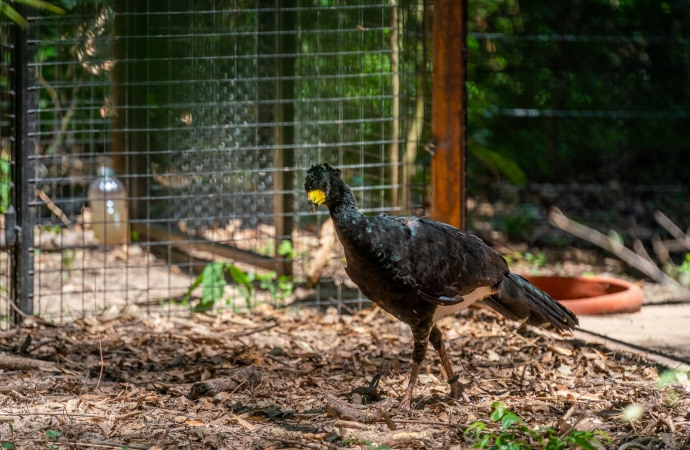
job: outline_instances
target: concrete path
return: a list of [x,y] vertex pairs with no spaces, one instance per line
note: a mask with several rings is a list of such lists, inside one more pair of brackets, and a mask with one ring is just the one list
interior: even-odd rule
[[576,333],[577,337],[590,341],[609,339],[607,346],[626,345],[636,349],[640,353],[647,353],[654,360],[656,356],[669,361],[664,362],[658,361],[664,365],[683,364],[690,368],[690,302],[681,304],[644,304],[640,312],[629,314],[622,314],[606,316],[580,316],[580,332]]

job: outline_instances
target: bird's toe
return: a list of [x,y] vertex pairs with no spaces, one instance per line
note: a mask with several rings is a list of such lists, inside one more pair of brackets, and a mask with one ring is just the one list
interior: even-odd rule
[[472,402],[470,398],[467,394],[466,392],[462,391],[452,392],[452,390],[449,397],[456,401],[461,401],[468,404],[471,404]]
[[398,407],[398,409],[406,411],[410,411],[412,409],[411,404],[411,399],[409,398],[404,398],[400,403]]
[[468,404],[472,403],[470,398],[465,391],[464,386],[457,381],[457,385],[452,385],[451,388],[450,396],[453,400],[458,401],[462,400],[464,402]]

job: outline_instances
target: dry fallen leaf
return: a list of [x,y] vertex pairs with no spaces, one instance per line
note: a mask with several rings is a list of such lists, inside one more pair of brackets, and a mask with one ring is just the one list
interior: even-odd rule
[[556,353],[565,356],[570,356],[574,353],[572,351],[566,348],[561,347],[557,346],[549,346],[546,348],[554,353]]
[[199,420],[195,419],[189,419],[191,420],[186,420],[184,423],[190,426],[195,427],[205,426],[205,423]]
[[561,364],[557,369],[558,372],[565,376],[569,376],[572,375],[572,367],[570,366],[565,364]]
[[246,420],[236,415],[232,415],[232,418],[245,428],[250,431],[252,431],[256,429],[256,427]]

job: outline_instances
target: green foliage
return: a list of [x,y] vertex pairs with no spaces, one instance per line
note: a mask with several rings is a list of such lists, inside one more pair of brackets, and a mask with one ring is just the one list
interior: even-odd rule
[[548,262],[546,255],[544,251],[540,251],[536,256],[530,253],[525,253],[524,256],[525,260],[536,268],[541,268],[545,266]]
[[[657,179],[683,179],[683,168],[675,163],[687,152],[690,138],[684,131],[681,112],[690,98],[690,84],[686,83],[690,49],[679,41],[667,40],[656,46],[647,45],[648,39],[664,36],[672,23],[690,24],[690,7],[675,2],[586,0],[566,3],[559,9],[548,3],[495,0],[473,0],[468,3],[468,49],[473,53],[467,64],[469,174],[470,189],[479,189],[494,181],[497,171],[478,153],[472,151],[473,146],[489,149],[509,161],[517,163],[531,182],[604,182],[613,178],[636,184],[654,184]],[[595,35],[613,37],[609,42],[596,41]],[[568,43],[557,37],[569,35]]]
[[[4,0],[0,0],[0,13],[19,25],[24,28],[28,25],[28,22],[13,8]],[[40,0],[15,0],[15,3],[21,3],[39,10],[47,10],[57,14],[64,14],[64,10],[56,6]]]
[[[183,299],[183,303],[187,305],[191,298],[192,292],[201,285],[202,289],[201,297],[198,304],[194,307],[194,311],[205,311],[210,310],[223,298],[226,281],[225,275],[228,274],[236,284],[249,309],[253,308],[252,301],[255,291],[255,285],[258,284],[259,288],[269,292],[274,303],[282,303],[293,292],[294,284],[291,277],[283,275],[277,277],[276,272],[272,271],[265,273],[246,273],[233,264],[216,262],[207,265],[201,273],[190,286]],[[225,302],[229,304],[229,298]]]
[[56,431],[57,430],[47,429],[45,433],[47,438],[50,439],[54,439],[52,440],[58,439],[61,435],[62,437],[62,432]]
[[680,370],[664,370],[660,375],[657,383],[660,388],[667,387],[677,382],[687,382],[689,377],[690,373]]
[[690,287],[690,253],[686,253],[685,258],[682,264],[677,267],[677,278],[679,283],[686,287]]
[[62,266],[69,271],[73,271],[76,258],[76,251],[73,249],[66,249],[62,251]]
[[544,251],[541,251],[535,255],[531,253],[527,252],[524,253],[520,252],[514,252],[513,254],[504,256],[508,263],[516,263],[522,261],[524,261],[528,263],[530,267],[530,273],[533,275],[539,275],[541,268],[545,267],[548,262],[548,260]]
[[2,441],[0,448],[11,450],[14,450],[15,448],[14,444],[10,442],[6,441]]
[[503,176],[510,182],[517,185],[523,185],[527,184],[527,178],[524,172],[519,166],[518,164],[495,151],[485,148],[473,145],[469,145],[468,147],[470,154],[482,161],[485,164],[495,173]]
[[280,244],[278,250],[278,254],[282,256],[284,256],[288,258],[293,258],[297,255],[294,249],[290,240],[283,240]]
[[472,448],[477,448],[493,450],[531,450],[536,447],[545,450],[562,450],[570,445],[588,450],[594,450],[604,447],[599,438],[611,441],[605,433],[599,430],[591,432],[571,430],[562,435],[552,428],[544,427],[534,430],[528,427],[518,415],[508,410],[503,403],[497,402],[492,405],[493,410],[490,416],[491,422],[501,422],[501,429],[496,432],[489,430],[486,423],[481,421],[474,422],[464,431],[464,436],[473,442]]
[[11,159],[9,155],[0,155],[0,213],[4,214],[10,206],[11,200],[10,196],[11,194]]
[[384,444],[375,444],[370,441],[362,441],[354,439],[344,440],[342,444],[349,445],[365,445],[367,450],[390,450],[390,447]]

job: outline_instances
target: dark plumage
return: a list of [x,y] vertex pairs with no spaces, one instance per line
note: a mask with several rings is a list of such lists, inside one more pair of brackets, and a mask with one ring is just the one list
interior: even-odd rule
[[367,217],[359,213],[353,193],[342,179],[340,171],[325,164],[311,166],[307,174],[305,186],[312,212],[323,203],[327,206],[344,249],[347,263],[346,272],[366,297],[400,320],[410,325],[414,339],[413,367],[408,386],[401,403],[401,408],[409,408],[413,389],[429,341],[438,352],[451,386],[451,396],[456,399],[461,396],[469,401],[453,370],[450,360],[446,354],[441,332],[434,324],[438,319],[482,300],[490,307],[508,318],[539,326],[549,326],[561,331],[573,329],[578,322],[574,314],[520,276],[510,273],[505,259],[475,236],[467,235],[451,226],[424,218],[400,216],[390,217],[384,215]]

